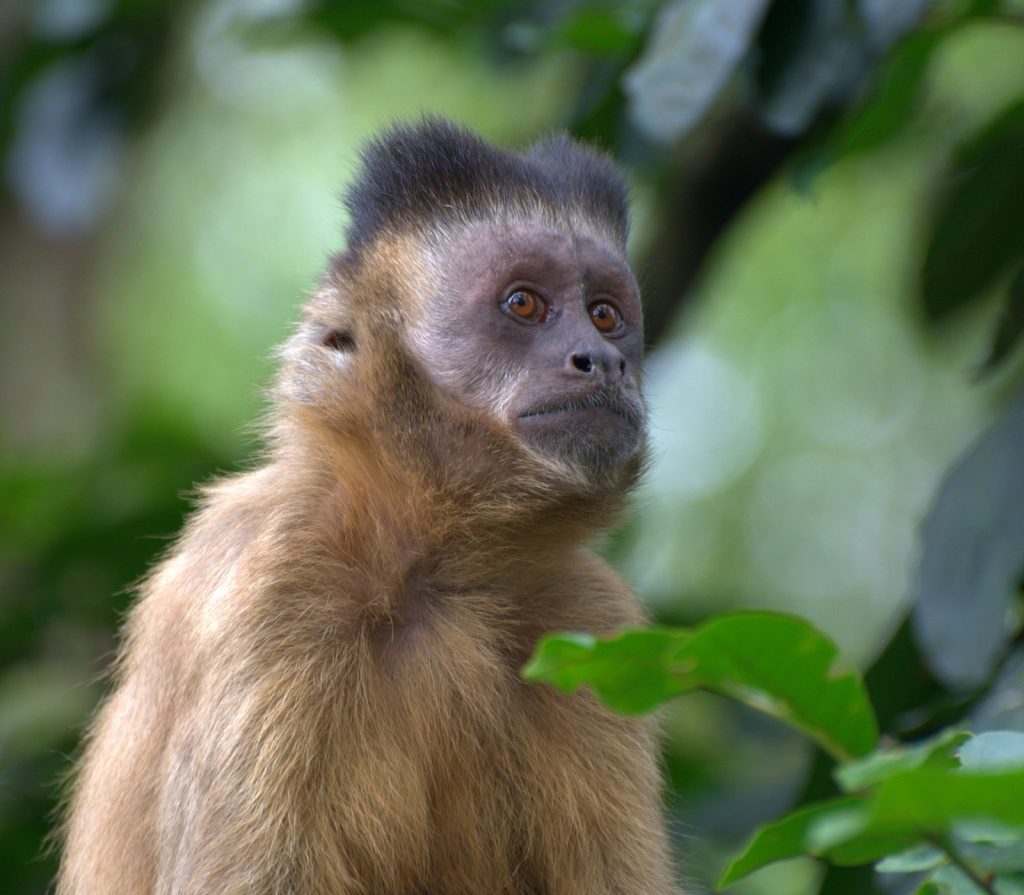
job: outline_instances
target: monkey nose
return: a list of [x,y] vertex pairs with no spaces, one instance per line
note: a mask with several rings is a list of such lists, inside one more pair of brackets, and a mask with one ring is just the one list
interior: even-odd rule
[[568,355],[566,366],[568,371],[574,375],[614,382],[624,378],[626,371],[626,363],[620,352],[611,345],[603,344],[599,345],[580,345]]

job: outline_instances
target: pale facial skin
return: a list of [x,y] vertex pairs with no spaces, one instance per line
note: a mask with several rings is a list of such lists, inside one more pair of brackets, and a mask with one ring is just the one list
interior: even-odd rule
[[586,229],[520,220],[476,223],[447,238],[447,251],[430,252],[431,281],[438,284],[434,295],[422,303],[424,315],[414,327],[414,348],[443,387],[470,405],[494,413],[530,447],[546,455],[568,461],[593,474],[615,470],[642,447],[644,416],[640,385],[643,344],[642,312],[637,284],[625,258],[613,243]]

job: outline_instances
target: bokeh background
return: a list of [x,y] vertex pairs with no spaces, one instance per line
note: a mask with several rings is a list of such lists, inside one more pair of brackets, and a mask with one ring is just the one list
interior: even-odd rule
[[[646,294],[655,462],[630,523],[603,545],[665,623],[689,623],[728,609],[757,606],[802,614],[828,632],[867,674],[884,730],[908,738],[960,716],[974,727],[1024,728],[1020,585],[1024,562],[1024,110],[1024,4],[1015,0],[525,0],[31,0],[0,3],[0,880],[9,895],[45,892],[56,865],[42,844],[80,732],[97,700],[132,586],[179,529],[193,484],[243,467],[255,451],[274,345],[282,340],[344,225],[338,194],[354,169],[360,144],[386,123],[436,111],[512,147],[559,128],[604,145],[628,171],[636,191],[632,255]],[[829,784],[813,747],[773,723],[709,696],[688,696],[665,714],[669,803],[686,877],[702,893],[752,827]],[[867,894],[883,890],[869,872],[792,861],[760,872],[733,890],[742,895]]]

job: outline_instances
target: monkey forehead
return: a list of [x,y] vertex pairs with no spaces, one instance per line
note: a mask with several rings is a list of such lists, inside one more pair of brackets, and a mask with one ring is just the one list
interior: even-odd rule
[[586,221],[554,220],[548,217],[525,218],[517,217],[475,220],[445,231],[439,243],[435,242],[425,254],[425,262],[431,269],[430,279],[459,293],[468,285],[501,287],[518,278],[540,277],[550,288],[572,285],[587,289],[596,286],[622,293],[637,294],[636,282],[624,252],[614,237]]

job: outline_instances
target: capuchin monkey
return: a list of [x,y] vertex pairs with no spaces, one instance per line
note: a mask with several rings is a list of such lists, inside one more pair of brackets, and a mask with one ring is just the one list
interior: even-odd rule
[[677,893],[663,824],[655,732],[650,721],[613,715],[588,692],[566,694],[522,680],[519,672],[544,633],[579,628],[607,635],[646,622],[637,597],[586,543],[614,523],[644,463],[645,413],[641,392],[642,314],[637,285],[626,259],[627,190],[607,157],[561,136],[519,153],[503,151],[442,119],[388,129],[364,149],[361,172],[348,193],[347,249],[334,257],[281,356],[263,466],[209,485],[179,541],[147,579],[126,626],[113,689],[91,728],[69,800],[58,891],[62,895],[657,895]]

